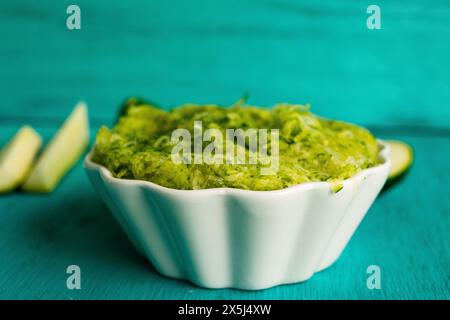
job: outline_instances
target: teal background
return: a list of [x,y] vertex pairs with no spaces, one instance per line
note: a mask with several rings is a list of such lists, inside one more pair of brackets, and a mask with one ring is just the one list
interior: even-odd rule
[[[206,290],[182,281],[168,279],[157,274],[148,262],[139,257],[89,183],[80,162],[64,179],[61,185],[50,195],[33,195],[18,192],[0,196],[0,298],[41,299],[142,299],[449,299],[450,261],[449,257],[450,129],[450,3],[446,1],[297,1],[293,0],[209,1],[23,1],[1,0],[0,8],[0,145],[4,144],[24,123],[32,125],[48,141],[79,99],[88,102],[93,138],[99,125],[111,124],[119,104],[127,95],[142,95],[168,107],[186,102],[230,104],[245,92],[250,92],[250,103],[268,106],[280,101],[310,103],[314,112],[323,116],[355,122],[368,127],[380,138],[403,139],[415,148],[415,163],[406,178],[378,198],[337,263],[304,283],[281,286],[262,291]],[[66,7],[73,2],[81,6],[82,30],[69,31],[66,27]],[[82,271],[82,290],[72,292],[66,288],[66,266],[78,264]],[[382,30],[366,29],[366,8],[370,3],[381,6]],[[368,290],[366,286],[366,267],[379,264],[382,272],[382,290]]]

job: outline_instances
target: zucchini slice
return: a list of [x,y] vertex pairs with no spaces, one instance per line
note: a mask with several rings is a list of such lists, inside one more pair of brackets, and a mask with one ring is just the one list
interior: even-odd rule
[[34,129],[29,126],[23,126],[10,141],[0,155],[0,193],[8,192],[17,188],[26,178],[32,166],[35,157],[41,145],[42,141],[41,137]]
[[73,111],[46,147],[42,154],[38,159],[36,164],[22,188],[26,191],[39,192],[51,192],[57,186],[59,182],[66,173],[79,159],[89,143],[89,128],[87,110],[85,103],[79,102]]
[[388,182],[396,179],[400,177],[407,172],[407,171],[411,166],[413,162],[413,150],[411,146],[401,141],[391,140],[386,141],[390,149],[391,168],[388,177]]

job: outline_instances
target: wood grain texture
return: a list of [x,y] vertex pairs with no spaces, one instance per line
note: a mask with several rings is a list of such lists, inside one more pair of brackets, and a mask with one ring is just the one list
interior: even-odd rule
[[[405,180],[380,196],[371,209],[343,254],[336,264],[304,283],[276,287],[268,290],[249,292],[228,289],[222,290],[205,290],[185,282],[166,278],[156,273],[149,263],[137,254],[90,185],[80,163],[69,174],[55,192],[49,195],[35,195],[16,193],[0,197],[0,205],[2,221],[0,225],[0,298],[46,298],[73,299],[84,298],[107,299],[269,299],[428,299],[449,297],[449,218],[450,170],[447,164],[450,150],[450,137],[429,137],[403,136],[404,140],[413,145],[416,156],[413,168]],[[67,290],[65,268],[72,264],[80,265],[82,272],[82,289],[78,291]],[[366,289],[366,267],[373,264],[380,265],[382,272],[382,289],[373,291]],[[36,128],[48,138],[54,130]]]
[[118,102],[128,95],[142,94],[168,107],[188,101],[228,104],[250,91],[252,103],[268,105],[281,101],[312,103],[313,110],[322,115],[365,124],[408,124],[420,122],[448,127],[450,115],[449,26],[450,5],[447,0],[434,1],[432,6],[422,1],[379,1],[382,11],[382,30],[371,31],[366,28],[367,3],[359,1],[337,1],[322,3],[310,0],[192,1],[134,1],[126,3],[78,0],[82,13],[82,30],[70,31],[65,28],[66,2],[44,1],[9,1],[2,1],[0,13],[1,61],[0,93],[3,106],[0,117],[34,115],[42,117],[64,116],[78,99],[88,100],[93,116],[111,119]]
[[[111,122],[120,101],[126,96],[140,94],[169,107],[186,101],[230,103],[249,90],[252,103],[270,105],[278,101],[311,102],[315,113],[367,125],[381,138],[401,138],[413,145],[415,152],[415,164],[406,179],[379,197],[337,263],[304,283],[277,287],[263,291],[205,290],[182,281],[168,279],[156,273],[149,263],[139,257],[89,183],[80,162],[64,179],[61,185],[51,195],[12,194],[0,197],[0,298],[117,299],[403,299],[449,299],[450,261],[449,253],[450,135],[450,3],[436,0],[431,7],[421,1],[379,1],[382,11],[382,31],[369,31],[365,26],[367,3],[358,1],[334,1],[320,4],[314,1],[275,0],[227,1],[135,1],[129,2],[77,1],[82,11],[82,31],[68,31],[65,27],[65,8],[70,3],[51,1],[8,1],[0,2],[0,144],[6,142],[23,123],[30,123],[48,140],[79,98],[88,101],[93,134],[100,124]],[[71,264],[80,265],[82,272],[82,290],[67,291],[65,268]],[[368,290],[366,286],[366,267],[372,264],[380,265],[382,272],[382,290]]]

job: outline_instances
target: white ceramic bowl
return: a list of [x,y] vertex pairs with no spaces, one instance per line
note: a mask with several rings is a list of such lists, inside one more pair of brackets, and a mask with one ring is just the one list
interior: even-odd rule
[[253,191],[225,188],[198,190],[175,190],[146,181],[117,179],[104,167],[92,162],[90,158],[92,151],[86,156],[84,163],[88,176],[96,189],[140,253],[149,259],[158,271],[168,277],[186,279],[199,286],[210,288],[234,288],[252,290],[268,288],[277,285],[305,281],[315,273],[328,267],[336,261],[386,181],[390,166],[389,151],[386,145],[379,141],[381,147],[380,156],[382,164],[362,171],[353,177],[344,181],[344,188],[336,194],[332,193],[327,182],[306,183],[280,190],[270,191]]

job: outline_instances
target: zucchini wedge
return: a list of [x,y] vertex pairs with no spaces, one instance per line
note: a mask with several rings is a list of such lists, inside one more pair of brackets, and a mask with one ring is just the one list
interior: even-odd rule
[[31,168],[36,155],[42,143],[41,137],[34,129],[29,126],[23,126],[10,141],[0,155],[0,193],[10,192],[18,187],[26,178]]
[[393,140],[389,140],[384,142],[386,142],[390,149],[391,168],[384,189],[385,190],[389,188],[393,185],[402,180],[405,175],[412,164],[414,159],[414,155],[412,147],[406,143],[401,141]]
[[24,191],[39,192],[51,192],[58,184],[61,179],[67,172],[79,159],[85,150],[89,142],[89,125],[88,120],[87,107],[85,103],[79,102],[70,115],[46,147],[42,154],[38,159],[37,162],[30,175],[22,187]]

